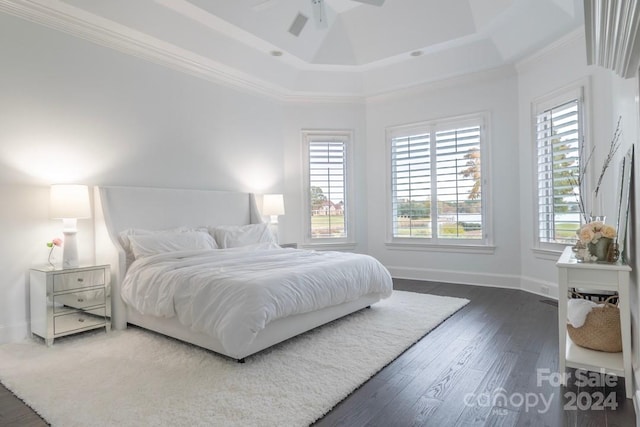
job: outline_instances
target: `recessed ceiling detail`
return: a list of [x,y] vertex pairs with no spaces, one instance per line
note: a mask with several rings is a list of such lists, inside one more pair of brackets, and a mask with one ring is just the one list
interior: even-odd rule
[[[285,98],[293,95],[344,98],[365,97],[407,87],[512,64],[564,35],[572,32],[583,24],[582,0],[233,0],[157,0],[141,2],[126,0],[0,0],[0,12],[9,13],[100,44],[160,63],[183,64],[190,74],[220,76],[266,93],[279,93]],[[313,25],[313,6],[322,5],[326,28]],[[282,52],[282,56],[275,58],[272,52]]]

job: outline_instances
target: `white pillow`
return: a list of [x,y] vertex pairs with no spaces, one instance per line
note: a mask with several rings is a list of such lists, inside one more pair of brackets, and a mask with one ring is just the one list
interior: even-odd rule
[[230,248],[250,245],[258,243],[277,243],[275,238],[269,228],[267,223],[252,224],[241,226],[219,226],[210,228],[210,233],[214,236],[217,243],[220,248]]
[[211,235],[206,232],[200,231],[192,231],[188,232],[168,233],[159,233],[144,235],[130,235],[129,239],[134,257],[136,259],[162,253],[189,250],[197,250],[216,249],[217,245]]
[[119,233],[119,241],[125,251],[127,266],[131,264],[136,259],[131,248],[130,236],[149,235],[167,233],[179,233],[191,231],[203,231],[207,229],[195,229],[183,226],[170,229],[158,230],[136,229],[128,229]]

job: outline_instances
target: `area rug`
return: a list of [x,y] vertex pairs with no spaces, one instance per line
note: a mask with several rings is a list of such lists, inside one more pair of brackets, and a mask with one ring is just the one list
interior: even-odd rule
[[363,310],[280,344],[248,358],[241,364],[206,350],[136,328],[106,334],[102,331],[60,339],[49,349],[40,341],[29,340],[0,346],[0,381],[54,426],[304,426],[314,422],[419,339],[466,304],[469,300],[398,291],[391,297]]

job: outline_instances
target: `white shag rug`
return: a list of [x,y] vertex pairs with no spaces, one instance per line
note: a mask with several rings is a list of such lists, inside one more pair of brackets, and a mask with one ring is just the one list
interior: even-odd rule
[[57,340],[50,349],[40,341],[29,340],[0,346],[0,381],[54,426],[305,426],[315,421],[437,325],[469,302],[463,299],[397,291],[391,297],[363,310],[249,357],[241,364],[206,350],[136,328],[120,331],[88,333]]

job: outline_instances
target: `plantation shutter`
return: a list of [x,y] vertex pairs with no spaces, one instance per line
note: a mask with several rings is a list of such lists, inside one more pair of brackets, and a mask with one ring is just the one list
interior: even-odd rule
[[[435,145],[437,159],[435,166],[437,181],[438,215],[434,225],[439,230],[447,230],[439,233],[439,238],[482,238],[481,183],[480,158],[480,126],[474,126],[436,132]],[[465,224],[481,224],[475,234],[466,233]]]
[[538,193],[538,225],[539,241],[543,243],[556,243],[569,244],[576,241],[575,231],[580,227],[581,219],[579,200],[580,189],[578,183],[580,172],[580,101],[576,99],[537,113],[536,121],[536,132],[538,167],[537,171]]
[[431,228],[426,217],[430,214],[429,210],[431,195],[431,160],[430,133],[426,133],[417,135],[393,138],[391,142],[392,194],[392,225],[394,237],[431,237]]
[[487,229],[483,196],[486,192],[482,181],[481,158],[485,118],[479,114],[387,129],[390,146],[391,209],[390,237],[400,244],[404,244],[403,239],[412,239],[411,245],[416,245],[418,240],[428,241],[429,245],[487,245],[491,236]]
[[345,170],[346,152],[346,144],[341,141],[310,141],[309,146],[309,178],[311,197],[311,238],[343,238],[347,236],[347,230],[345,218],[346,206],[345,194],[346,182]]

